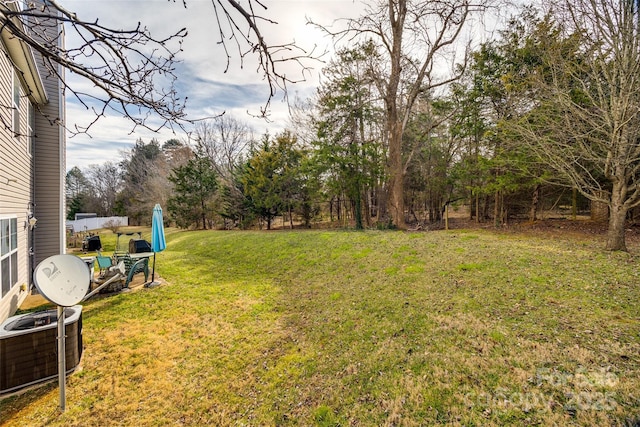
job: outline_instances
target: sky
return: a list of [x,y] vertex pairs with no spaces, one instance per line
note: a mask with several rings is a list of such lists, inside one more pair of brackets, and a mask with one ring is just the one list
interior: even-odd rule
[[[270,91],[257,72],[257,61],[251,56],[241,65],[237,55],[231,59],[230,69],[225,73],[226,59],[220,45],[211,0],[187,0],[187,9],[181,1],[151,0],[64,0],[60,2],[68,10],[75,12],[81,20],[92,20],[98,18],[101,24],[118,28],[132,28],[139,22],[148,27],[155,38],[163,38],[186,26],[188,33],[179,56],[178,81],[179,97],[188,97],[186,110],[189,118],[211,117],[223,113],[250,125],[258,138],[267,131],[273,134],[287,127],[288,108],[281,90],[271,102],[269,121],[254,117],[266,103]],[[310,51],[316,46],[316,53],[330,49],[331,40],[316,29],[306,24],[307,17],[324,25],[330,25],[338,18],[357,17],[363,8],[358,0],[265,0],[268,10],[261,13],[278,24],[264,23],[261,29],[270,44],[293,43]],[[67,171],[75,166],[83,169],[108,161],[119,162],[123,151],[130,150],[138,139],[148,142],[155,138],[162,143],[171,138],[187,141],[188,135],[178,129],[174,133],[169,128],[156,133],[139,127],[132,133],[133,124],[115,113],[100,120],[90,128],[89,135],[67,135]],[[304,76],[305,81],[287,86],[289,99],[299,98],[304,99],[312,94],[319,81],[319,75],[324,65],[320,60],[307,63],[314,68]],[[96,117],[73,98],[68,96],[66,109],[68,127],[87,125]],[[300,68],[288,63],[285,72],[296,80],[302,78]],[[67,73],[67,82],[76,87],[86,87],[87,83]],[[68,31],[67,44],[74,43],[69,38]]]
[[[219,43],[220,37],[211,0],[186,0],[186,9],[182,0],[59,0],[66,9],[75,12],[81,20],[97,20],[105,26],[125,29],[134,28],[139,22],[148,27],[155,38],[164,38],[186,26],[188,33],[179,56],[178,81],[179,97],[188,97],[186,112],[189,119],[217,116],[223,113],[249,125],[258,139],[267,131],[272,135],[286,128],[288,124],[288,105],[283,99],[284,93],[280,90],[271,101],[269,120],[254,117],[268,100],[269,89],[257,70],[256,57],[248,57],[242,67],[237,54],[232,58],[230,68],[225,74],[226,58]],[[366,0],[261,0],[269,9],[257,13],[277,23],[262,22],[261,30],[270,45],[293,43],[309,51],[315,48],[316,53],[332,50],[332,40],[315,27],[306,24],[308,18],[321,25],[339,27],[345,18],[357,18],[364,13]],[[178,129],[174,134],[169,128],[156,133],[139,127],[132,133],[133,124],[115,113],[93,124],[89,133],[67,137],[67,171],[76,165],[82,169],[107,161],[120,162],[123,152],[131,149],[140,137],[147,144],[154,137],[161,143],[173,138],[188,142],[188,135]],[[287,76],[295,80],[305,78],[303,82],[288,85],[288,100],[306,99],[313,94],[320,81],[322,69],[331,58],[331,53],[322,57],[323,61],[306,62],[312,69],[303,76],[300,67],[286,62],[283,69]],[[67,96],[67,123],[69,128],[86,125],[95,119],[95,115],[77,102],[74,98]],[[480,42],[491,30],[487,22],[476,22],[466,36]],[[67,73],[67,82],[77,87],[86,88],[87,83]],[[75,42],[67,32],[67,44]],[[247,5],[246,0],[241,0],[240,4]],[[484,35],[476,33],[478,27]]]

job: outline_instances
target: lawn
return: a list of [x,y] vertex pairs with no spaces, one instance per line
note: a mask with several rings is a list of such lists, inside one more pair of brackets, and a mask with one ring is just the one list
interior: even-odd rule
[[637,246],[631,245],[631,254],[605,252],[600,237],[538,237],[532,234],[458,230],[430,232],[355,231],[175,232],[168,235],[168,249],[157,256],[157,271],[168,284],[156,288],[105,297],[84,304],[84,352],[81,369],[67,379],[67,412],[59,414],[57,384],[53,383],[0,402],[0,422],[9,426],[204,425],[397,426],[613,425],[630,426],[640,421],[640,291]]

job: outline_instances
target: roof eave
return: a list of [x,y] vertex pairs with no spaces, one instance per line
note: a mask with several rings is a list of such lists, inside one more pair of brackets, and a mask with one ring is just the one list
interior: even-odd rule
[[28,96],[35,104],[46,104],[48,100],[47,96],[35,59],[32,49],[23,41],[14,35],[5,28],[0,34],[2,40],[10,57],[18,71],[23,82],[29,90]]

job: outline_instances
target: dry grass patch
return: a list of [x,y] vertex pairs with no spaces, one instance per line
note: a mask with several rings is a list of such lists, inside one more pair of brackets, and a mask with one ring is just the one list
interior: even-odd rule
[[69,378],[67,413],[56,413],[57,388],[51,385],[2,402],[0,420],[8,425],[262,425],[464,425],[468,426],[539,425],[623,425],[640,418],[640,384],[639,287],[635,256],[600,251],[601,243],[593,240],[552,240],[514,234],[492,234],[479,230],[429,233],[316,231],[308,232],[188,232],[171,234],[168,250],[158,255],[158,269],[171,285],[93,301],[85,306],[85,352],[82,371]]

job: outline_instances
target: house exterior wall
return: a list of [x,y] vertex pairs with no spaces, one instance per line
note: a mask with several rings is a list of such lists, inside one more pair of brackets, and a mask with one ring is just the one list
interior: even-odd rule
[[64,115],[65,105],[59,80],[54,78],[44,79],[44,85],[50,101],[42,107],[42,114],[35,114],[35,126],[36,132],[34,152],[34,187],[35,215],[38,220],[34,238],[35,265],[49,256],[65,253],[65,211],[64,182],[66,174],[65,152],[66,148],[64,130],[62,126],[55,124],[51,124],[49,118],[53,118],[63,124],[65,119]]
[[[65,104],[60,79],[47,74],[40,58],[22,45],[18,45],[15,38],[7,37],[2,33],[0,60],[0,226],[10,223],[15,225],[16,258],[14,263],[16,272],[11,281],[13,286],[5,288],[0,296],[0,322],[12,315],[26,297],[31,287],[33,270],[37,263],[50,256],[64,253],[65,244],[64,205],[65,154],[64,119]],[[19,122],[19,135],[15,136],[13,129],[14,78],[20,83]],[[29,226],[29,220],[32,216],[38,219],[35,229]],[[33,36],[41,36],[40,29],[34,29]],[[30,121],[30,103],[35,107]],[[0,249],[3,243],[0,227]],[[29,129],[32,129],[33,138],[29,138]],[[57,33],[48,35],[55,39]]]
[[[7,220],[15,219],[17,238],[17,273],[14,285],[9,290],[3,289],[2,296],[0,300],[0,322],[12,314],[28,294],[30,278],[29,261],[29,230],[25,226],[30,206],[32,192],[31,169],[32,157],[28,146],[29,140],[26,135],[16,137],[11,129],[13,111],[6,105],[12,105],[14,70],[5,53],[7,48],[3,44],[0,48],[4,51],[0,56],[0,224],[6,224]],[[25,90],[20,87],[20,128],[26,134],[27,125],[28,101]]]

